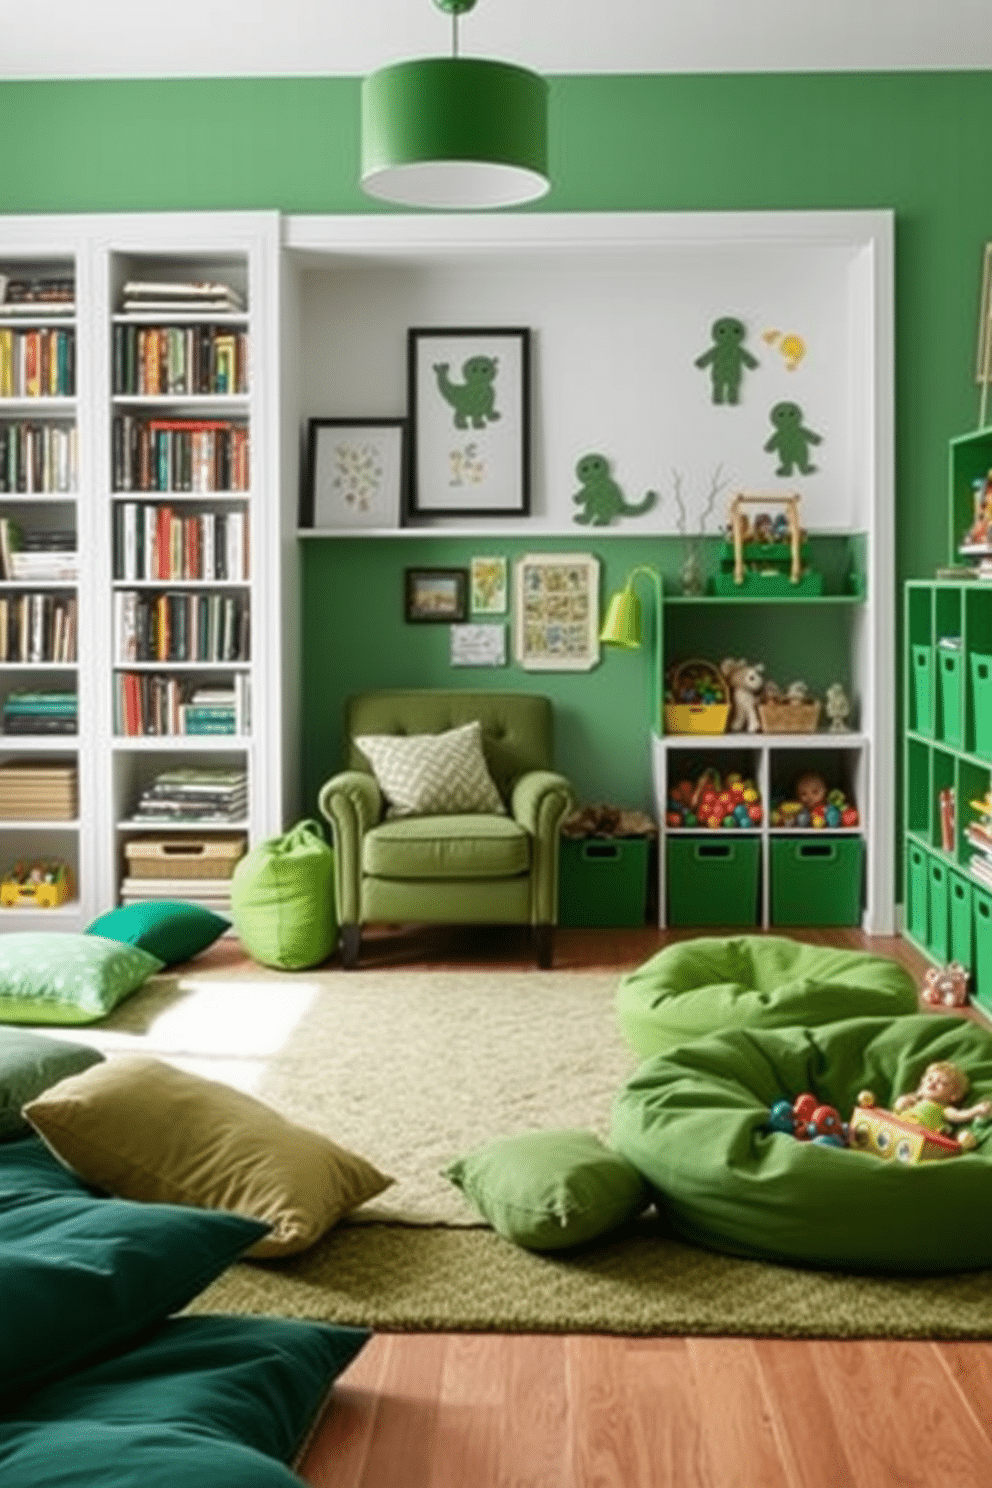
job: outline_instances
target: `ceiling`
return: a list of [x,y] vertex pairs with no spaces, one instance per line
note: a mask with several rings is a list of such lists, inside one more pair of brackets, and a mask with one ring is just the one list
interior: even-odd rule
[[[480,0],[477,9],[460,21],[461,52],[519,62],[546,73],[623,73],[958,69],[992,69],[992,0]],[[49,0],[30,6],[4,0],[8,13],[0,59],[0,78],[355,75],[403,57],[446,53],[450,47],[450,21],[427,0],[174,0],[155,8],[128,0]]]

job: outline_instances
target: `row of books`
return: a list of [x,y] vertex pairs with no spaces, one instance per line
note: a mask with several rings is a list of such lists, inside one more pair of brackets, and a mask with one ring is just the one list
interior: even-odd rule
[[246,770],[236,767],[184,767],[160,772],[141,793],[133,818],[145,822],[187,823],[232,822],[242,820],[247,810],[248,798]]
[[78,464],[78,439],[75,425],[18,420],[0,423],[0,493],[30,494],[67,493],[77,490]]
[[77,731],[77,697],[75,691],[61,690],[31,690],[17,689],[8,693],[4,699],[2,710],[2,729],[4,734],[21,736],[44,735],[74,735]]
[[75,331],[70,328],[33,328],[24,330],[0,326],[0,397],[33,397],[70,396],[75,394]]
[[168,592],[156,595],[118,589],[114,595],[115,660],[121,665],[137,662],[246,662],[250,658],[250,608],[247,597],[216,593]]
[[75,598],[31,591],[20,594],[0,596],[0,662],[40,663],[45,662],[74,663],[77,655],[77,610]]
[[247,674],[237,674],[232,684],[216,685],[190,690],[182,680],[174,676],[119,671],[114,678],[114,731],[120,737],[167,736],[247,735],[250,731],[250,682]]
[[14,760],[0,765],[0,820],[71,820],[76,818],[78,811],[77,766],[70,762]]
[[124,414],[114,420],[112,432],[112,482],[114,491],[203,492],[247,491],[250,483],[250,439],[248,425],[227,420],[143,419]]
[[247,581],[250,571],[249,546],[249,523],[245,511],[207,512],[183,514],[166,505],[121,502],[114,506],[114,539],[113,552],[114,578],[118,580],[214,580]]
[[125,313],[194,312],[201,313],[206,311],[242,312],[245,308],[244,297],[239,290],[221,281],[195,281],[129,280],[123,285],[121,307]]
[[50,310],[62,313],[75,310],[75,283],[72,275],[55,274],[30,277],[0,275],[0,316],[18,313],[38,314],[39,310]]
[[[966,827],[965,832],[968,841],[975,850],[969,861],[969,869],[980,881],[992,888],[992,804],[979,815],[979,819]],[[972,803],[973,809],[980,810],[982,803]]]
[[115,394],[162,396],[243,394],[249,391],[249,332],[206,324],[182,326],[149,326],[118,324],[113,329],[113,387]]
[[24,531],[20,524],[7,517],[0,517],[0,581],[26,581],[32,583],[75,583],[78,578],[78,554],[76,550],[76,533],[70,529],[55,529],[35,531]]

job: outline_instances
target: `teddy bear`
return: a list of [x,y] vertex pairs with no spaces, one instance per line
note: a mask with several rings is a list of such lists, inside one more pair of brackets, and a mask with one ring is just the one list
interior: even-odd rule
[[757,704],[764,687],[764,663],[749,663],[744,659],[725,658],[721,663],[720,670],[727,682],[731,697],[732,709],[729,725],[730,731],[756,733],[762,730]]
[[931,966],[924,976],[921,992],[922,1000],[926,1005],[955,1007],[966,1004],[968,996],[969,973],[961,963],[953,961],[944,967]]

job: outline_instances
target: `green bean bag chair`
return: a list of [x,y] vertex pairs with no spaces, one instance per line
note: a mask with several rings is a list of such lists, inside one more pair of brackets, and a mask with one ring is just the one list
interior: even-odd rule
[[802,1265],[891,1273],[938,1273],[992,1266],[992,1123],[976,1123],[976,1150],[914,1166],[854,1149],[797,1141],[792,1135],[764,1129],[772,1103],[809,1091],[848,1119],[861,1089],[872,1089],[878,1105],[890,1109],[897,1095],[913,1091],[928,1063],[948,1059],[961,1067],[972,1082],[967,1104],[992,1096],[992,1033],[968,1020],[920,1014],[896,1019],[852,1019],[817,1028],[738,1030],[702,1039],[645,1062],[618,1094],[612,1118],[611,1143],[648,1179],[676,1234],[688,1241],[742,1256]]
[[669,946],[621,981],[616,996],[616,1008],[623,1036],[641,1057],[669,1051],[683,1042],[730,1029],[817,1026],[842,1019],[915,1013],[920,1008],[913,978],[896,961],[867,953],[805,944],[785,937],[745,936],[736,938],[698,937]]

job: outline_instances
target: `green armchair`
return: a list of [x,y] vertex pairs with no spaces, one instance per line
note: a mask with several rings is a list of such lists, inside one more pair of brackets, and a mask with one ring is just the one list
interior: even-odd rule
[[[319,809],[331,825],[335,849],[336,894],[344,966],[357,966],[363,923],[393,922],[532,925],[538,966],[548,968],[553,962],[553,931],[557,918],[559,828],[574,801],[569,781],[553,770],[553,714],[546,697],[510,693],[396,689],[351,696],[344,708],[349,767],[324,783],[319,795]],[[486,763],[508,815],[447,815],[388,818],[381,789],[369,763],[353,741],[359,736],[437,734],[479,720]]]

